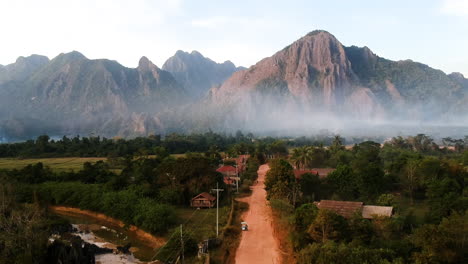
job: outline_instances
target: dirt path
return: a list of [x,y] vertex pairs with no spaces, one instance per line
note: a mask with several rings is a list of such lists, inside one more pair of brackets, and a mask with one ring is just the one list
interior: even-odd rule
[[268,165],[261,165],[258,171],[258,183],[252,187],[252,195],[248,197],[240,199],[238,200],[249,203],[249,209],[243,216],[243,221],[247,222],[249,227],[249,231],[243,231],[241,241],[239,247],[236,252],[235,263],[240,264],[248,264],[252,263],[259,264],[280,264],[280,253],[277,240],[275,239],[272,224],[272,215],[271,208],[267,205],[266,194],[264,183],[265,175],[269,169]]

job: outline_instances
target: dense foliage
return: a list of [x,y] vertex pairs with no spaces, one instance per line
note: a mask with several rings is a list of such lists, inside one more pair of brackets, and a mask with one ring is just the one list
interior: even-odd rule
[[[141,155],[160,155],[162,147],[167,153],[176,154],[191,152],[218,152],[222,151],[234,155],[245,153],[253,153],[255,151],[269,155],[273,155],[278,156],[287,154],[287,147],[291,147],[311,145],[317,146],[324,145],[331,145],[333,141],[334,136],[325,131],[322,135],[307,137],[301,137],[293,139],[287,138],[275,138],[271,137],[261,138],[254,137],[251,133],[245,135],[239,131],[234,135],[219,134],[211,132],[200,134],[193,134],[185,135],[174,133],[166,135],[163,139],[160,135],[155,135],[147,137],[140,137],[133,139],[122,139],[120,138],[110,139],[98,137],[82,137],[78,136],[71,138],[64,136],[60,139],[51,139],[48,135],[43,135],[34,140],[28,140],[24,142],[0,144],[0,157],[17,157],[21,158],[44,157],[122,157],[130,155],[134,156]],[[359,142],[363,140],[357,138],[347,143]]]
[[[284,218],[289,219],[291,235],[290,239],[299,263],[464,263],[468,261],[466,257],[468,231],[466,227],[468,205],[467,190],[468,170],[466,159],[468,141],[445,139],[445,147],[440,147],[429,137],[424,134],[406,138],[396,137],[382,145],[370,141],[357,144],[348,150],[342,145],[342,138],[336,137],[329,148],[313,146],[300,147],[293,150],[290,160],[278,159],[270,161],[270,168],[266,180],[266,188],[272,205]],[[376,217],[372,219],[364,219],[360,214],[347,218],[325,209],[319,210],[313,202],[322,199],[352,201],[361,201],[369,205],[394,206],[394,217]],[[293,166],[302,169],[329,167],[336,168],[325,178],[320,178],[316,175],[307,173],[296,179],[293,173]]]

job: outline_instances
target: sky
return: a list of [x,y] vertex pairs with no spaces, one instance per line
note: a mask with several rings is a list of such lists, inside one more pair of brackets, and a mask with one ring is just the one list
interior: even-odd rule
[[196,50],[219,63],[229,59],[236,64],[247,67],[285,47],[299,38],[316,29],[328,30],[345,45],[367,46],[379,56],[394,60],[412,59],[448,73],[461,72],[468,78],[468,0],[390,0],[386,1],[364,0],[347,1],[343,0],[291,0],[287,1],[265,0],[133,0],[129,1],[119,0],[0,0],[0,64],[5,65],[14,62],[18,56],[41,54],[52,58],[63,52],[79,51],[91,59],[106,58],[115,60],[128,67],[136,67],[140,57],[145,56],[161,67],[165,61],[178,50],[190,51]]

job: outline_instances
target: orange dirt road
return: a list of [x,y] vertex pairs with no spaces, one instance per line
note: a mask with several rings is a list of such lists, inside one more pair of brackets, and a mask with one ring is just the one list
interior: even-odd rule
[[242,217],[243,221],[248,222],[248,231],[243,231],[239,247],[236,252],[235,263],[238,264],[280,264],[280,253],[278,243],[274,235],[272,223],[272,214],[271,209],[267,203],[264,181],[266,173],[269,169],[269,165],[261,165],[258,171],[258,183],[252,186],[252,195],[238,200],[249,204],[249,209]]

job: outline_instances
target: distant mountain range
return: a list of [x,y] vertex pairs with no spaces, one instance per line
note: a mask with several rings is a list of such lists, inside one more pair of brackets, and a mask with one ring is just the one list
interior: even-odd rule
[[45,133],[55,135],[70,134],[118,136],[135,136],[175,131],[252,129],[261,130],[262,126],[271,128],[281,124],[299,123],[303,126],[327,126],[316,121],[334,117],[352,120],[405,120],[423,122],[435,122],[451,120],[468,120],[468,80],[458,73],[447,74],[423,64],[411,61],[391,61],[375,55],[369,48],[345,47],[332,35],[325,31],[313,31],[270,57],[264,59],[248,69],[237,67],[231,62],[217,63],[195,51],[190,53],[179,51],[165,62],[161,70],[146,58],[142,57],[137,68],[127,68],[112,60],[91,60],[76,51],[60,55],[51,60],[44,56],[34,55],[19,58],[15,63],[0,67],[0,137],[23,138]]

